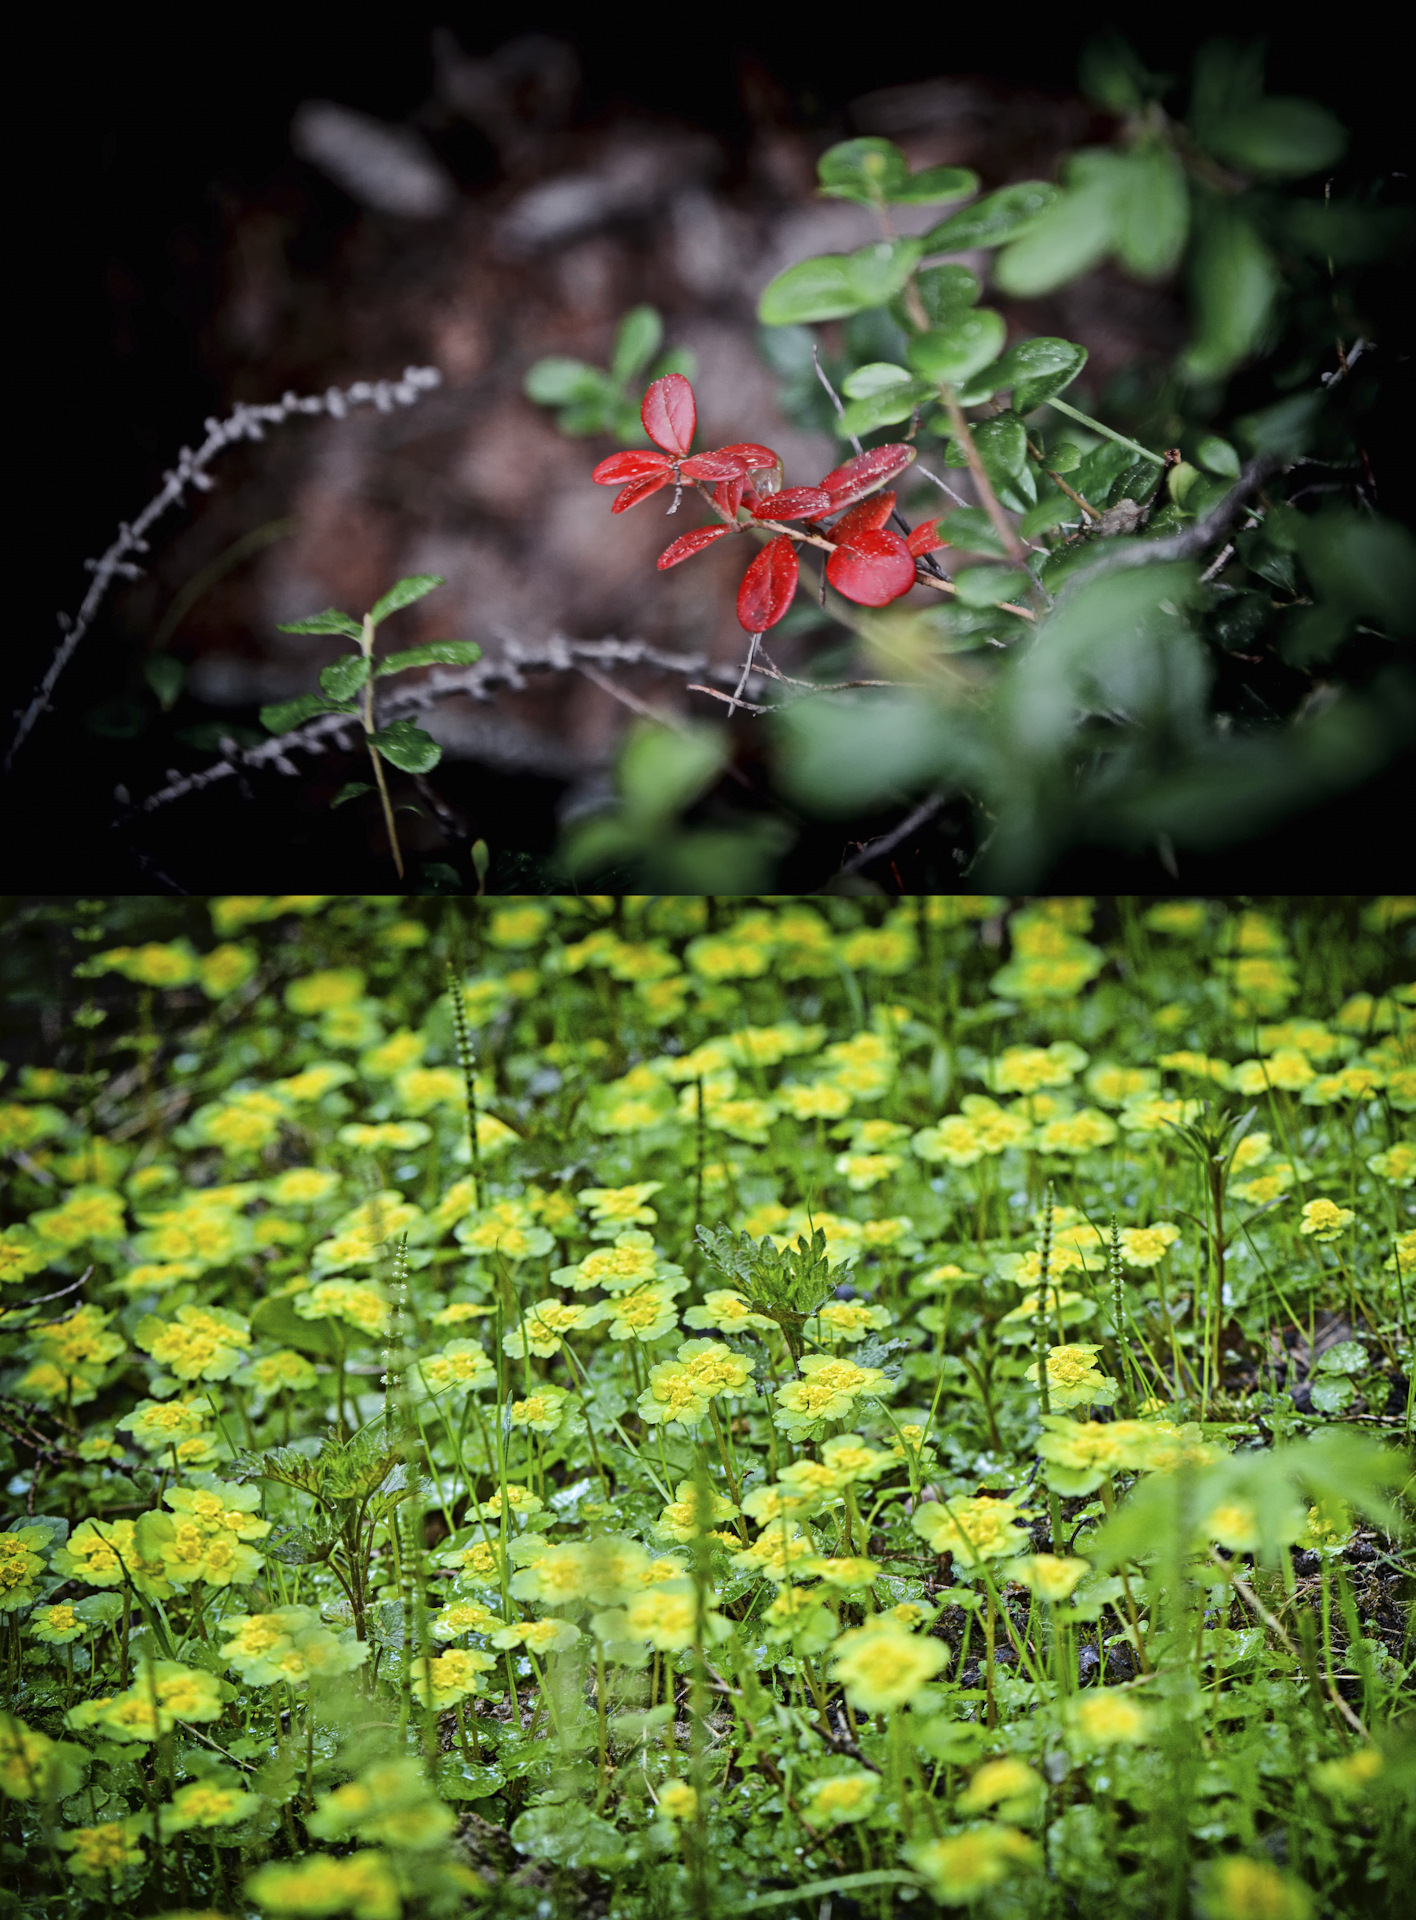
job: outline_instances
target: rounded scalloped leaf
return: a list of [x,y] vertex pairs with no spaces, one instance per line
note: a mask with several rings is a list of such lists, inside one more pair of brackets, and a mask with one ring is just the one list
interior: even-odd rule
[[679,537],[664,550],[657,562],[658,569],[663,570],[678,565],[733,530],[727,526],[716,526],[692,531]]
[[916,448],[906,443],[891,443],[860,454],[828,473],[819,484],[831,496],[833,507],[839,508],[851,505],[903,471],[916,457]]
[[657,473],[668,474],[672,469],[672,464],[664,454],[643,450],[631,450],[610,456],[596,466],[591,476],[594,483],[602,485],[621,485]]
[[775,521],[787,521],[811,517],[831,511],[833,506],[832,496],[821,487],[796,487],[767,496],[753,510],[757,518]]
[[670,373],[653,382],[646,391],[641,408],[641,419],[645,430],[658,446],[670,454],[685,455],[690,448],[696,425],[696,404],[691,385],[683,375]]
[[744,630],[750,633],[761,633],[782,619],[792,603],[798,580],[798,562],[794,544],[788,536],[782,534],[769,543],[754,559],[745,573],[737,598],[737,617]]
[[865,606],[885,606],[909,591],[915,582],[915,563],[904,540],[897,534],[884,529],[863,531],[850,546],[837,547],[828,558],[826,569],[828,581],[846,598]]
[[661,472],[648,474],[645,478],[632,481],[624,487],[612,504],[611,513],[619,514],[666,486],[673,476],[672,466],[666,466]]
[[851,545],[859,534],[884,527],[896,505],[897,496],[894,490],[885,490],[850,508],[830,530],[830,537],[839,545]]

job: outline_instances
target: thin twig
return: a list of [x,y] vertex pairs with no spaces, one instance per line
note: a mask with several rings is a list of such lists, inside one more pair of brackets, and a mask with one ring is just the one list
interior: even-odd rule
[[683,721],[678,716],[667,710],[655,708],[588,662],[577,662],[577,670],[588,680],[641,717],[680,732],[684,731]]
[[[813,363],[816,374],[831,400],[839,418],[844,420],[845,410],[844,404],[821,366],[817,346],[813,343],[812,351]],[[861,442],[857,436],[848,432],[844,437],[848,438],[856,455],[860,455],[863,451]]]
[[891,853],[921,826],[927,823],[944,805],[944,796],[936,793],[929,796],[889,833],[865,844],[839,870],[839,877],[856,874],[875,861]]
[[1089,582],[1103,574],[1132,567],[1191,558],[1204,551],[1227,530],[1247,501],[1283,464],[1269,454],[1260,454],[1245,464],[1233,486],[1195,525],[1159,538],[1098,541],[1090,550],[1095,557],[1077,568],[1068,581],[1069,588],[1083,579]]
[[132,523],[121,523],[116,538],[98,560],[84,563],[94,577],[76,616],[59,615],[62,640],[28,706],[21,713],[3,765],[7,773],[42,713],[49,707],[55,684],[95,619],[113,579],[136,580],[144,571],[129,556],[148,552],[147,532],[169,508],[181,502],[189,486],[207,492],[216,484],[205,469],[222,449],[243,440],[263,440],[266,426],[280,424],[294,415],[326,414],[340,420],[351,410],[371,405],[385,414],[397,406],[410,406],[442,382],[438,368],[408,366],[399,381],[358,382],[346,389],[331,387],[322,395],[298,396],[288,391],[278,403],[259,405],[238,404],[227,420],[208,418],[204,424],[206,437],[195,453],[183,446],[173,468],[165,474],[163,486]]

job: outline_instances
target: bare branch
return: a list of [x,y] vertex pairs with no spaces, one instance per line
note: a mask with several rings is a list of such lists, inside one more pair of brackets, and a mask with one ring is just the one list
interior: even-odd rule
[[94,621],[113,579],[137,580],[144,571],[129,556],[148,552],[147,532],[168,509],[182,501],[189,487],[208,492],[215,483],[205,469],[224,448],[244,440],[262,440],[267,426],[280,424],[293,416],[323,414],[342,420],[349,411],[370,406],[385,414],[397,406],[410,406],[441,383],[441,373],[434,367],[408,367],[398,381],[357,382],[346,389],[331,387],[324,394],[303,396],[287,393],[277,403],[258,405],[239,404],[224,421],[211,416],[204,424],[206,437],[195,453],[183,446],[174,467],[165,474],[163,486],[132,523],[121,523],[116,538],[99,559],[84,562],[93,579],[76,616],[58,615],[62,639],[28,706],[21,712],[5,758],[4,771],[8,773],[32,729],[49,706],[56,683]]
[[937,814],[944,804],[944,796],[936,793],[929,796],[889,833],[863,845],[839,870],[839,876],[853,875],[860,872],[867,866],[893,852],[898,846]]

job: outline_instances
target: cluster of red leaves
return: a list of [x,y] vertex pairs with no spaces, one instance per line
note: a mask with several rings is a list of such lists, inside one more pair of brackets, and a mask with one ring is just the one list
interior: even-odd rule
[[[673,541],[657,561],[660,570],[677,565],[722,538],[754,527],[800,523],[804,532],[830,544],[826,577],[845,598],[866,606],[885,606],[916,584],[916,560],[944,545],[932,519],[904,537],[886,526],[896,506],[896,492],[880,490],[915,459],[915,449],[904,442],[871,449],[830,471],[817,486],[782,489],[782,460],[770,447],[744,442],[695,455],[689,453],[696,425],[696,402],[686,378],[673,373],[650,384],[640,410],[644,428],[661,452],[633,451],[610,456],[594,469],[595,483],[622,487],[611,511],[622,512],[672,482],[695,482],[720,516],[720,524],[692,531]],[[791,605],[800,578],[795,540],[780,532],[752,559],[737,597],[737,616],[746,632],[759,634],[782,619]],[[828,528],[826,518],[840,514]]]

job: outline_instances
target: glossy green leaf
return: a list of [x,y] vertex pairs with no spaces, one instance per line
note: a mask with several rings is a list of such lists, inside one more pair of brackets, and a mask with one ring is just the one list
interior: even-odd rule
[[370,782],[356,781],[345,782],[330,802],[331,811],[364,794],[374,790]]
[[880,392],[892,386],[910,382],[912,377],[908,369],[889,362],[873,362],[850,373],[842,383],[841,390],[848,399],[861,399]]
[[941,530],[950,545],[964,552],[1004,557],[1006,552],[985,509],[977,507],[963,507],[951,511],[942,523]]
[[889,198],[893,204],[925,204],[962,198],[978,192],[979,178],[971,169],[940,165],[911,174],[905,182],[891,191]]
[[827,255],[804,261],[776,276],[763,291],[758,304],[758,317],[768,325],[797,324],[844,317],[885,302],[902,288],[924,249],[918,239],[874,242],[849,255]]
[[936,388],[928,382],[908,378],[902,383],[894,383],[850,402],[836,422],[836,432],[843,438],[860,437],[888,425],[892,425],[908,419],[916,409],[936,397]]
[[1210,473],[1218,476],[1230,478],[1238,477],[1240,462],[1237,452],[1229,442],[1216,435],[1205,435],[1199,442],[1195,451],[1196,463]]
[[438,764],[441,757],[441,749],[426,732],[411,721],[405,719],[392,722],[371,736],[372,743],[385,760],[404,771],[417,774],[425,773]]
[[435,641],[391,654],[376,663],[376,675],[381,677],[415,667],[432,664],[467,665],[480,659],[482,651],[477,643],[457,641]]
[[1015,343],[987,372],[998,390],[1013,388],[1013,408],[1019,414],[1028,414],[1070,385],[1087,361],[1087,350],[1078,344],[1058,337],[1040,336]]
[[925,238],[925,254],[999,246],[1020,236],[1041,213],[1057,199],[1059,190],[1048,182],[1032,181],[1018,183],[986,196],[933,229]]
[[1087,149],[1072,155],[1064,168],[1065,193],[1055,195],[1029,224],[1024,234],[1010,241],[997,262],[996,279],[1001,290],[1023,298],[1046,293],[1096,266],[1116,244],[1119,211],[1129,157],[1106,149]]
[[957,598],[962,605],[973,609],[995,606],[1005,601],[1020,601],[1032,584],[1026,572],[1016,569],[987,566],[977,566],[961,570],[954,576]]
[[527,372],[523,382],[523,390],[527,397],[536,403],[549,406],[562,406],[603,400],[613,392],[613,385],[603,370],[566,356],[549,356],[535,362]]
[[641,373],[661,345],[663,334],[663,324],[657,309],[646,304],[634,308],[624,315],[617,328],[611,360],[610,377],[615,384],[622,386]]
[[305,694],[287,701],[263,706],[260,711],[261,723],[273,734],[284,733],[302,724],[314,715],[329,711],[353,712],[353,705],[346,703],[333,704],[316,694]]
[[1276,262],[1251,222],[1236,204],[1226,203],[1209,208],[1191,262],[1192,301],[1197,323],[1195,336],[1179,365],[1193,379],[1216,379],[1225,376],[1257,349],[1266,331],[1280,283]]
[[376,602],[369,615],[375,626],[394,612],[414,603],[445,583],[443,576],[420,575],[406,577],[398,581]]
[[361,624],[337,609],[328,609],[320,613],[295,622],[278,624],[277,631],[289,633],[333,633],[356,639],[360,638],[362,631]]
[[955,262],[920,268],[914,279],[925,312],[931,324],[942,323],[961,309],[975,305],[981,296],[981,285],[977,275],[969,269]]
[[937,328],[918,336],[909,343],[908,356],[911,365],[923,377],[943,385],[958,386],[997,359],[1006,337],[1006,326],[1001,314],[991,309],[965,309]]
[[1025,540],[1066,523],[1083,518],[1081,509],[1058,489],[1043,497],[1022,515],[1019,522],[1019,532]]
[[322,670],[319,677],[321,689],[332,700],[346,701],[368,682],[371,664],[362,653],[344,656]]
[[895,189],[902,187],[908,177],[908,165],[904,155],[892,141],[877,137],[864,137],[840,143],[829,149],[818,162],[818,176],[821,193],[869,206],[885,204],[896,197]]

